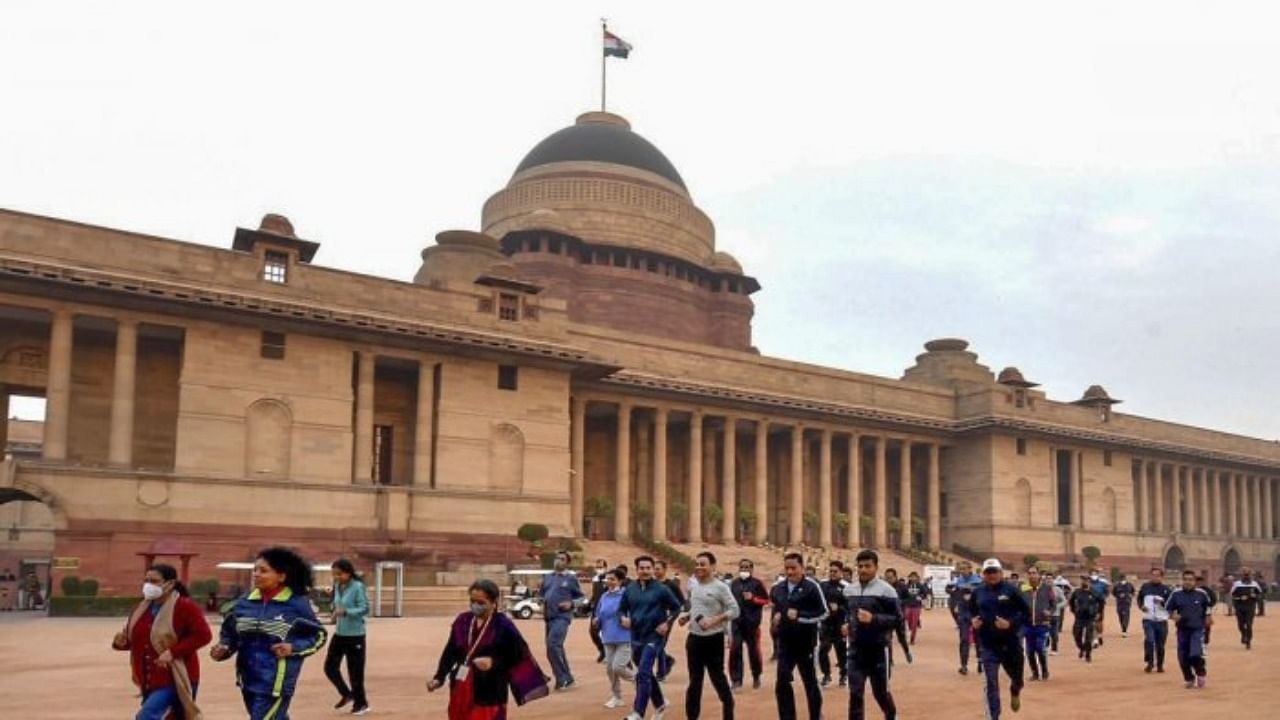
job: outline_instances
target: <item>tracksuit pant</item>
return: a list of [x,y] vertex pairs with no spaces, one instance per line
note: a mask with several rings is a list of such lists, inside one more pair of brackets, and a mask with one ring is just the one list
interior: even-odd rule
[[1026,655],[1033,677],[1049,677],[1046,649],[1050,627],[1047,623],[1039,625],[1030,625],[1025,628],[1024,637]]
[[1144,641],[1144,661],[1148,664],[1154,663],[1159,668],[1163,668],[1165,657],[1165,650],[1168,633],[1168,622],[1143,619]]
[[1189,682],[1193,680],[1195,676],[1205,676],[1207,671],[1203,653],[1202,641],[1203,637],[1203,628],[1195,628],[1191,629],[1177,628],[1177,654],[1180,668],[1183,674],[1184,680]]
[[[354,702],[355,707],[363,707],[368,705],[364,684],[366,657],[366,637],[362,635],[332,635],[328,646],[324,666],[325,675],[338,691],[343,698],[351,698]],[[350,687],[342,676],[341,666],[344,656],[347,660],[347,666],[350,683]]]
[[889,688],[890,670],[888,645],[854,645],[849,648],[848,672],[851,697],[848,714],[849,720],[863,720],[865,713],[865,684],[870,681],[872,693],[886,720],[896,720],[896,706]]
[[632,681],[636,678],[630,667],[632,657],[632,645],[628,643],[613,643],[605,644],[605,663],[606,674],[613,697],[621,698],[622,688],[621,684],[622,680]]
[[573,681],[564,645],[569,630],[571,619],[566,615],[557,615],[546,620],[546,633],[547,657],[552,670],[557,688]]
[[687,720],[697,720],[700,716],[704,674],[709,679],[721,702],[723,720],[733,720],[735,701],[725,674],[724,664],[724,633],[717,633],[706,636],[697,635],[690,633],[686,640],[686,656],[688,664],[689,684],[686,696],[685,708]]
[[635,678],[636,691],[632,710],[643,718],[650,700],[655,708],[663,708],[666,704],[661,685],[657,681],[654,673],[656,662],[664,650],[665,643],[653,642],[649,643],[632,643],[632,657],[636,660],[637,670]]
[[1117,603],[1116,609],[1122,632],[1127,634],[1129,628],[1131,615],[1131,604],[1127,603]]
[[797,720],[793,683],[793,671],[798,671],[803,683],[808,705],[809,720],[822,720],[822,695],[816,673],[814,658],[815,642],[813,637],[787,638],[780,633],[779,638],[775,692],[779,720]]
[[279,697],[275,697],[269,694],[256,694],[242,691],[243,702],[248,713],[248,720],[288,720],[288,710],[291,700],[291,695],[283,695]]
[[819,667],[824,679],[830,679],[831,673],[830,652],[834,648],[839,676],[842,680],[847,674],[847,640],[841,635],[840,626],[823,626],[820,630],[820,642],[818,659]]
[[741,684],[744,676],[743,657],[745,647],[753,679],[759,679],[762,673],[763,661],[761,650],[761,635],[759,625],[744,625],[736,621],[731,628],[729,666],[730,679],[735,684]]
[[972,629],[967,621],[957,626],[958,636],[958,647],[960,663],[960,668],[967,668],[969,663],[971,641],[972,637]]
[[904,607],[904,614],[905,620],[909,634],[909,639],[911,644],[915,643],[917,631],[920,626],[921,613],[922,609],[920,606]]
[[999,691],[999,671],[1002,666],[1010,678],[1010,692],[1014,697],[1021,693],[1024,683],[1024,657],[1022,647],[1014,637],[1001,645],[981,644],[979,650],[980,660],[984,668],[988,714],[989,720],[998,720],[1001,712],[1001,701]]
[[1073,638],[1078,650],[1080,650],[1085,658],[1090,658],[1094,640],[1094,634],[1096,627],[1096,618],[1081,618],[1077,616],[1073,625]]
[[1254,608],[1242,605],[1236,609],[1236,618],[1242,644],[1251,644],[1253,633]]
[[1051,619],[1050,634],[1051,650],[1057,653],[1059,644],[1059,638],[1062,630],[1063,620],[1063,614],[1054,614]]

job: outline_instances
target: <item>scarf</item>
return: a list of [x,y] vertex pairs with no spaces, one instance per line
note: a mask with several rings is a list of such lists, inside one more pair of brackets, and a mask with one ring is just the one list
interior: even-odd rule
[[[178,638],[173,624],[173,617],[179,596],[177,592],[170,592],[168,599],[164,602],[154,619],[150,634],[150,639],[153,649],[160,655],[175,644]],[[175,689],[181,704],[186,720],[202,720],[202,714],[194,700],[192,685],[184,661],[176,658],[168,667],[172,675]],[[144,599],[132,612],[125,628],[126,638],[132,639],[132,631],[143,614],[149,611],[151,602]],[[132,680],[141,688],[142,679],[135,676]]]

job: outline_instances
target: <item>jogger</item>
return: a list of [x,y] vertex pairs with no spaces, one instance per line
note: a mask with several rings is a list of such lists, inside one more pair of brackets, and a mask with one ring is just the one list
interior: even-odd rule
[[695,557],[694,579],[689,588],[688,609],[678,618],[681,625],[689,625],[689,634],[686,641],[686,655],[689,671],[689,686],[686,696],[686,719],[697,720],[700,716],[704,674],[709,679],[721,702],[723,720],[733,720],[735,703],[724,669],[724,629],[740,612],[729,587],[717,577],[715,572],[716,558],[712,553],[703,551]]
[[789,552],[784,558],[785,578],[771,589],[771,600],[774,608],[773,623],[778,628],[777,669],[775,692],[779,720],[797,720],[792,672],[799,671],[805,690],[810,720],[819,720],[822,716],[822,696],[815,668],[814,650],[817,644],[817,628],[829,612],[821,589],[817,582],[805,576],[802,555]]
[[1186,688],[1204,688],[1206,680],[1207,669],[1203,653],[1203,630],[1212,624],[1208,594],[1196,586],[1195,571],[1183,570],[1183,586],[1171,594],[1166,604],[1171,619],[1175,622],[1177,629],[1177,648],[1179,664],[1183,674]]
[[973,624],[979,645],[979,654],[985,675],[987,711],[989,720],[998,720],[1001,712],[1001,701],[999,691],[999,671],[1002,667],[1010,677],[1010,707],[1015,713],[1021,708],[1021,694],[1024,683],[1023,671],[1024,667],[1023,650],[1019,642],[1019,632],[1027,621],[1030,609],[1018,589],[1003,579],[1003,569],[998,559],[990,558],[983,562],[982,571],[983,584],[974,589],[970,604]]
[[886,582],[876,578],[878,555],[872,550],[862,550],[856,557],[858,577],[844,591],[848,612],[848,624],[844,630],[850,641],[849,673],[850,701],[848,716],[850,720],[863,720],[865,712],[865,685],[870,680],[872,692],[886,720],[895,720],[897,707],[889,688],[890,672],[889,647],[894,629],[899,626],[902,618],[897,590]]
[[1241,642],[1247,649],[1251,649],[1253,637],[1253,623],[1263,591],[1259,584],[1253,580],[1251,568],[1243,568],[1241,579],[1234,583],[1231,590],[1231,603],[1234,607]]
[[1164,672],[1165,650],[1168,632],[1168,613],[1166,603],[1172,591],[1163,582],[1163,570],[1153,567],[1149,580],[1143,584],[1138,593],[1138,603],[1143,612],[1144,650],[1145,672],[1150,673],[1154,668],[1159,672]]

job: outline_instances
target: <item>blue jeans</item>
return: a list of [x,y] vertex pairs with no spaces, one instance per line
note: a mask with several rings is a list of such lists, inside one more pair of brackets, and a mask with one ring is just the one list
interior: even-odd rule
[[650,699],[655,708],[663,708],[666,704],[661,685],[656,682],[654,671],[654,666],[659,656],[664,652],[666,642],[655,642],[651,643],[632,643],[632,657],[637,661],[637,672],[635,677],[636,691],[633,707],[634,712],[643,717]]
[[1048,638],[1051,628],[1049,624],[1029,625],[1025,627],[1024,638],[1027,660],[1031,668],[1033,676],[1041,675],[1047,678],[1048,670],[1046,650]]
[[985,690],[988,709],[988,719],[999,720],[1001,709],[1001,703],[999,691],[999,671],[1002,666],[1010,677],[1010,693],[1015,696],[1020,694],[1024,683],[1023,675],[1024,657],[1022,648],[1015,637],[1007,642],[992,646],[980,645],[979,655],[985,677],[986,686]]
[[1164,664],[1166,643],[1168,634],[1168,621],[1154,621],[1143,619],[1144,641],[1144,659],[1147,664],[1154,664],[1161,668]]
[[[181,720],[184,716],[176,689],[171,686],[154,689],[145,695],[141,706],[134,720],[164,720],[166,713],[172,710],[176,719]],[[193,697],[198,689],[198,684],[193,687]]]
[[568,615],[558,615],[546,619],[546,633],[547,655],[557,686],[563,686],[573,681],[564,646],[569,629],[571,620]]
[[249,720],[288,720],[288,708],[292,697],[286,694],[276,698],[269,694],[254,694],[241,691],[246,710],[249,714]]

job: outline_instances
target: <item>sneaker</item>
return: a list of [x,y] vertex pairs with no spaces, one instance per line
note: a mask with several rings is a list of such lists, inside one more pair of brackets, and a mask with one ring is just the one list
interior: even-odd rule
[[573,678],[563,683],[556,688],[561,691],[566,691],[575,686],[576,682]]
[[1048,670],[1047,669],[1042,672],[1041,679],[1042,681],[1046,681],[1049,679],[1050,675]]
[[761,689],[762,685],[760,677],[754,677],[753,680],[753,690],[757,690]]
[[1195,682],[1198,689],[1202,689],[1206,687],[1207,681],[1207,677],[1202,675],[1197,677]]
[[840,688],[847,687],[848,679],[846,675],[841,675],[838,682]]
[[1165,672],[1165,671],[1162,665],[1161,666],[1157,666],[1157,668],[1156,672],[1161,674]]
[[643,720],[643,716],[633,711],[626,716],[623,720]]
[[1040,679],[1041,679],[1039,674],[1032,674],[1029,680],[1032,682],[1040,681]]
[[371,709],[368,705],[354,706],[351,714],[357,716],[363,716],[369,713]]
[[1197,683],[1193,680],[1189,681],[1186,681],[1184,685],[1185,689],[1194,689],[1196,684]]
[[908,652],[906,653],[905,654],[907,663],[910,665],[913,664],[913,654],[909,652]]
[[824,675],[821,679],[820,683],[823,688],[829,687],[831,684],[831,677],[828,675]]
[[743,684],[741,681],[732,682],[731,689],[734,692],[739,692],[742,690]]
[[663,720],[664,715],[669,706],[669,703],[663,705],[660,707],[655,707],[654,715],[653,716],[653,720]]
[[1049,654],[1052,656],[1056,656],[1059,654],[1057,650],[1051,650]]
[[1010,702],[1010,707],[1013,712],[1019,712],[1021,705],[1021,701],[1020,694],[1012,694]]
[[352,701],[352,698],[348,696],[344,696],[334,705],[334,709],[342,709]]
[[1128,635],[1127,631],[1122,631],[1122,638],[1128,638],[1129,635]]
[[606,658],[605,654],[601,653],[597,655],[596,663],[599,664],[604,662]]
[[1154,665],[1150,662],[1149,662],[1145,664],[1144,671],[1146,673],[1151,673],[1153,670]]
[[1085,658],[1085,662],[1089,664],[1091,664],[1092,660],[1091,654],[1086,654]]
[[613,709],[622,706],[624,701],[620,696],[611,696],[609,700],[605,702],[603,706],[609,709]]
[[968,670],[967,666],[962,666],[958,669],[958,673],[961,675],[966,675],[968,674]]

